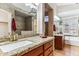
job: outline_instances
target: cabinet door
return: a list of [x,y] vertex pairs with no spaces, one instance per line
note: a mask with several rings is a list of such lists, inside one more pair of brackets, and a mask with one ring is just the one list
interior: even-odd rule
[[53,56],[53,52],[52,51],[49,55],[49,56]]
[[45,54],[41,53],[41,54],[37,56],[43,56]]
[[53,50],[53,47],[52,46],[50,47],[46,50],[44,52],[44,56],[49,56],[51,52],[52,54]]
[[53,41],[50,41],[44,44],[44,56],[49,56],[49,54],[53,52]]
[[44,44],[44,50],[46,50],[51,46],[53,46],[53,41],[51,41]]
[[63,42],[62,36],[55,36],[55,41],[54,39],[55,43],[55,49],[63,49],[63,45],[64,41]]
[[23,56],[38,56],[43,53],[43,46],[39,46],[41,47],[38,47],[27,53],[23,54]]

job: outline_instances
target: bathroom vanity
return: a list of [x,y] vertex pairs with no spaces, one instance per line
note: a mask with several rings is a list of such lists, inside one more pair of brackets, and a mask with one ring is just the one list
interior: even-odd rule
[[[17,56],[53,56],[53,40],[52,39],[47,41],[47,42],[43,42],[43,43],[41,43],[43,40],[45,40],[45,38],[44,39],[42,38],[42,41],[40,42],[41,43],[41,45],[38,46],[37,44],[37,47],[27,52],[22,52],[22,53],[17,54]],[[46,39],[47,39],[47,38]]]
[[49,41],[42,45],[37,47],[37,48],[34,49],[28,52],[23,54],[19,54],[20,57],[21,55],[24,56],[53,56],[53,41],[51,41],[53,40]]
[[54,46],[53,47],[54,43],[54,37],[41,38],[40,36],[32,36],[34,37],[30,37],[21,39],[18,41],[11,43],[13,42],[7,43],[5,46],[4,44],[0,46],[0,55],[5,56],[53,56]]

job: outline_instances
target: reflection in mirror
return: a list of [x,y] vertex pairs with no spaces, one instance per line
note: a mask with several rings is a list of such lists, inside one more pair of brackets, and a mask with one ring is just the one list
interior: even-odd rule
[[16,29],[17,27],[16,32],[17,33],[20,35],[21,35],[21,31],[32,31],[32,16],[30,16],[26,14],[22,13],[18,11],[15,11],[16,24]]
[[[16,23],[16,29],[15,34],[21,35],[17,38],[19,39],[21,37],[22,39],[22,36],[29,37],[27,36],[31,36],[35,34],[36,34],[37,30],[37,9],[35,8],[27,8],[29,7],[24,4],[26,3],[19,3],[17,4],[13,3],[11,4],[7,3],[5,4],[5,3],[1,5],[1,3],[0,6],[2,6],[0,10],[0,42],[8,41],[10,39],[7,39],[10,35],[12,33],[11,26],[11,22],[12,18],[14,18]],[[33,5],[36,7],[38,6],[35,4],[30,3]],[[3,5],[4,6],[6,7],[4,9]]]
[[16,26],[16,32],[18,35],[25,36],[26,37],[35,35],[37,32],[37,9],[36,9],[38,7],[36,6],[38,5],[32,4],[26,4],[25,3],[26,7],[30,6],[30,5],[35,6],[36,8],[33,7],[31,7],[31,10],[29,12],[25,13],[19,10],[15,10],[15,14]]
[[61,18],[55,15],[54,18],[54,23],[56,31],[54,32],[57,34],[62,34],[62,22]]

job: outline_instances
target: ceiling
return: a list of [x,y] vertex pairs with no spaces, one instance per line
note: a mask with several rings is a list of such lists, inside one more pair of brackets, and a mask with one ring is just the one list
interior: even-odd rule
[[55,3],[58,7],[62,7],[72,5],[77,3]]
[[71,15],[75,16],[73,15],[79,15],[79,4],[77,3],[50,3],[49,5],[54,9],[55,15],[59,15],[57,16],[62,17],[73,16]]
[[[77,3],[49,3],[50,7],[52,7],[54,10],[54,15],[56,15],[60,17],[65,17],[70,16],[74,15],[72,16],[77,15],[79,15],[79,4]],[[27,6],[27,8],[24,3],[19,3],[21,4],[13,4],[13,5],[22,9],[28,12],[32,11],[30,10],[32,9]]]

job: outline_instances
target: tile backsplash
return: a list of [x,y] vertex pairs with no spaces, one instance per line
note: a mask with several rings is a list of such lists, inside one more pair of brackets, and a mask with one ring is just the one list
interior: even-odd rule
[[[18,40],[24,38],[31,37],[35,35],[33,31],[21,31],[21,35],[18,35]],[[0,37],[0,42],[10,41],[9,40],[9,35],[5,35],[7,36]]]

